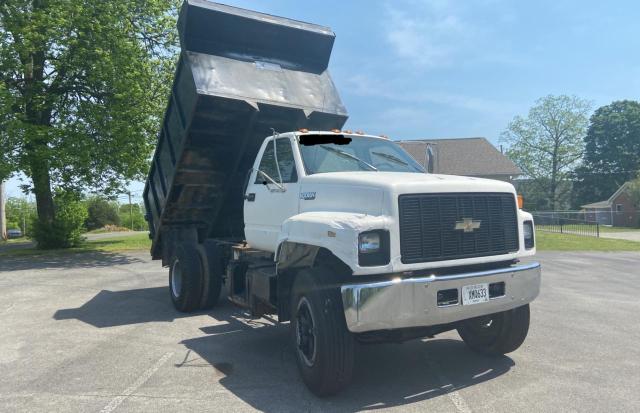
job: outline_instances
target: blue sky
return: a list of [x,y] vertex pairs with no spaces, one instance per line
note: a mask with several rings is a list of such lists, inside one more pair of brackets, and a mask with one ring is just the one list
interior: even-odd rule
[[[350,115],[349,128],[401,139],[483,136],[498,145],[499,134],[515,115],[524,114],[537,98],[550,94],[569,94],[591,100],[596,107],[621,99],[640,100],[640,3],[633,1],[527,1],[478,0],[474,1],[422,0],[365,1],[227,0],[227,4],[329,26],[337,34],[330,70]],[[9,195],[20,195],[14,180],[8,186]],[[134,184],[134,190],[139,190],[142,184]]]

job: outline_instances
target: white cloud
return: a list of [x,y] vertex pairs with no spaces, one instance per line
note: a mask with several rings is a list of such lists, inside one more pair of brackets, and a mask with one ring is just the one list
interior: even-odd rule
[[[395,0],[385,4],[385,11],[389,24],[385,25],[386,39],[397,56],[423,68],[445,67],[472,60],[497,61],[503,63],[518,63],[516,59],[496,49],[500,40],[495,32],[495,24],[514,24],[517,16],[499,0],[487,0],[472,2],[467,2],[448,0]],[[490,22],[480,16],[481,12],[488,13],[492,16]]]
[[501,116],[512,114],[517,108],[507,103],[479,97],[436,90],[431,90],[415,87],[411,88],[402,82],[387,81],[375,78],[362,74],[358,74],[348,79],[347,87],[350,92],[358,96],[382,98],[391,101],[403,103],[411,103],[416,105],[433,104],[446,106],[490,115]]
[[389,21],[386,34],[387,40],[399,57],[408,59],[420,65],[430,67],[450,65],[463,44],[469,41],[475,29],[463,20],[455,4],[445,0],[423,2],[408,0],[397,0],[385,6]]

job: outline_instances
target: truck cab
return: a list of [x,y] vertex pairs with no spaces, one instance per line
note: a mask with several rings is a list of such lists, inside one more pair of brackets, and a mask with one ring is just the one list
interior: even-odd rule
[[[500,354],[516,350],[525,339],[529,324],[529,304],[538,295],[540,286],[540,265],[536,262],[521,264],[519,260],[536,254],[532,215],[520,209],[514,187],[506,182],[467,177],[428,174],[400,147],[386,138],[364,134],[304,130],[300,132],[276,133],[265,139],[248,177],[244,198],[246,247],[270,253],[274,263],[274,282],[268,283],[275,291],[256,296],[248,289],[241,289],[245,297],[236,302],[268,301],[281,320],[291,320],[303,374],[309,373],[308,384],[318,379],[308,372],[319,350],[318,334],[337,335],[339,331],[358,341],[405,340],[456,328],[471,347],[481,353]],[[335,312],[331,332],[323,328],[322,312]],[[316,294],[328,286],[334,291],[318,298]],[[332,301],[332,309],[323,308],[322,299]],[[300,278],[307,289],[296,288]]]
[[[518,199],[513,186],[505,182],[476,178],[429,174],[400,147],[386,138],[371,135],[305,130],[301,132],[282,133],[266,138],[249,174],[244,200],[245,234],[248,245],[259,250],[271,252],[280,269],[294,268],[302,253],[311,261],[322,249],[349,271],[348,283],[371,276],[394,280],[399,291],[405,278],[413,285],[416,275],[435,276],[467,269],[499,269],[499,281],[488,283],[486,292],[483,288],[441,292],[434,304],[434,309],[464,304],[463,293],[478,294],[492,303],[489,307],[503,309],[515,304],[526,304],[537,296],[539,283],[538,264],[514,265],[521,259],[536,254],[532,216],[518,208]],[[349,320],[349,330],[360,332],[383,328],[413,327],[414,316],[403,319],[390,310],[387,319],[368,319],[364,308],[357,307]],[[518,286],[518,294],[510,288],[512,283],[504,280],[503,268],[525,273],[530,285]],[[356,307],[361,303],[360,296],[367,286],[343,287],[344,299],[355,293]],[[451,320],[446,315],[457,310],[435,310],[440,319]],[[292,259],[290,250],[298,251]],[[476,315],[479,307],[469,311]]]

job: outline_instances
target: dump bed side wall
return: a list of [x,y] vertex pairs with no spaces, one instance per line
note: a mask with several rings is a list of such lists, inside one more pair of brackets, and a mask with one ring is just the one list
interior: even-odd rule
[[186,64],[182,55],[178,62],[170,97],[161,127],[158,139],[158,143],[148,177],[143,196],[151,235],[153,239],[158,231],[160,221],[177,169],[177,162],[181,158],[186,136],[197,101],[197,95],[194,81],[189,68]]
[[200,238],[210,237],[240,239],[244,238],[243,207],[243,189],[247,174],[263,141],[273,131],[286,132],[300,128],[325,129],[341,128],[347,120],[347,114],[326,68],[328,63],[334,36],[330,29],[198,0],[187,0],[183,6],[179,23],[182,51],[144,194],[153,246],[152,253],[154,259],[163,258],[163,241],[183,229],[196,230]]

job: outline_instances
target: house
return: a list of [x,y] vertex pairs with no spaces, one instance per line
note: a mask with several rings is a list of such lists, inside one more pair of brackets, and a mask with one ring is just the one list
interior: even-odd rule
[[607,200],[584,205],[581,207],[585,211],[586,221],[597,222],[601,224],[623,227],[638,227],[640,213],[634,204],[627,190],[630,183],[628,182],[623,185]]
[[395,141],[430,173],[471,176],[512,182],[515,178],[522,174],[521,170],[486,139],[481,137],[475,138],[441,139]]

